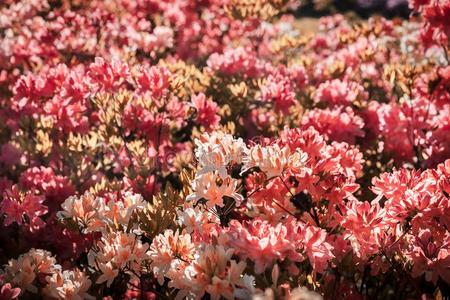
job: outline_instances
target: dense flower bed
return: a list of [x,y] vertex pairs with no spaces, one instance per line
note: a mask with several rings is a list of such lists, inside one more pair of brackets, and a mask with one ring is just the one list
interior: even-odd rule
[[441,299],[449,296],[450,274],[450,0],[410,0],[411,20],[389,20],[379,17],[353,22],[338,14],[322,18],[316,33],[306,33],[291,13],[302,8],[297,1],[277,0],[168,0],[91,0],[4,0],[0,5],[0,274],[0,299],[154,299],[190,298],[221,299]]

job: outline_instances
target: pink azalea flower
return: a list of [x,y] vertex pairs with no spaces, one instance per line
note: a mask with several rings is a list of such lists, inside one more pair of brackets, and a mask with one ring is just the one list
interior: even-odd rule
[[[6,215],[4,222],[6,226],[10,225],[14,222],[20,225],[26,224],[29,228],[30,231],[34,231],[45,226],[44,222],[40,217],[48,212],[47,206],[42,205],[45,199],[41,196],[36,195],[31,192],[24,194],[20,192],[18,187],[15,184],[10,190],[6,190],[3,194],[3,200],[0,207],[0,213]],[[24,219],[25,215],[27,219]]]
[[196,95],[191,98],[191,101],[196,110],[196,122],[203,126],[207,129],[213,128],[217,126],[220,120],[218,113],[219,109],[217,104],[213,101],[211,99],[207,99],[203,93],[199,93],[201,94]]

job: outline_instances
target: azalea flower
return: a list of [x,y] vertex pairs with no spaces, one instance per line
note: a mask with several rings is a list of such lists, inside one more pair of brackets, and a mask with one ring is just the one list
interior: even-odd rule
[[[0,207],[0,213],[6,215],[4,222],[6,226],[10,225],[14,222],[20,225],[26,223],[30,231],[34,231],[45,226],[44,222],[40,217],[48,212],[47,206],[43,205],[44,197],[37,195],[32,192],[29,192],[25,194],[20,191],[17,185],[14,185],[10,190],[6,190],[3,194],[3,200]],[[26,217],[27,221],[23,218]]]
[[86,275],[82,272],[78,270],[66,270],[61,272],[57,272],[46,278],[48,284],[45,289],[44,293],[51,297],[58,299],[71,299],[75,300],[88,299],[96,299],[87,293],[91,285],[91,282]]
[[200,199],[204,199],[208,201],[206,203],[209,207],[220,206],[224,206],[223,197],[228,197],[233,198],[236,202],[238,207],[243,199],[243,196],[237,192],[238,181],[230,177],[223,179],[219,177],[214,173],[209,173],[198,176],[194,181],[192,187],[194,192],[187,197],[186,200],[191,201],[196,201]]
[[106,282],[107,287],[109,287],[117,276],[118,276],[119,270],[113,268],[112,264],[108,262],[108,263],[99,265],[100,270],[102,273],[95,283],[100,284]]
[[205,95],[203,93],[193,96],[191,100],[196,110],[196,121],[203,126],[208,129],[213,128],[217,126],[220,118],[217,114],[219,109],[216,103],[210,99],[207,99]]
[[220,132],[215,132],[210,135],[205,133],[200,139],[195,140],[196,147],[195,154],[200,167],[198,174],[199,175],[215,171],[223,178],[227,177],[227,168],[228,164],[233,163],[239,164],[242,160],[243,154],[247,148],[241,138],[235,140],[231,135]]
[[282,148],[278,144],[273,145],[264,147],[257,145],[249,149],[245,156],[243,160],[244,166],[242,172],[244,172],[254,167],[258,167],[266,174],[268,178],[276,177],[281,175],[286,167],[288,163],[290,153],[289,149],[285,147]]
[[150,251],[149,255],[152,260],[152,264],[153,272],[158,275],[158,280],[162,285],[164,275],[168,274],[171,268],[178,265],[178,263],[182,263],[187,261],[192,260],[195,247],[191,240],[191,236],[188,234],[180,234],[178,231],[174,233],[173,231],[167,229],[162,236],[162,234],[156,237],[150,247]]
[[304,257],[300,253],[302,247],[299,232],[301,224],[294,222],[288,222],[285,224],[280,223],[276,225],[272,225],[266,221],[256,219],[250,222],[240,223],[235,220],[230,222],[230,226],[227,232],[228,239],[228,244],[235,249],[238,254],[244,258],[249,258],[255,262],[255,272],[258,274],[262,273],[266,268],[271,267],[277,261],[282,261],[287,258],[292,261],[303,261]]

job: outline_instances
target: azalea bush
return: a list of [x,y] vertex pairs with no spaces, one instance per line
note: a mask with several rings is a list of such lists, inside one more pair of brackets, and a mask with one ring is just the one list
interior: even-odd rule
[[305,30],[303,21],[293,16],[302,9],[302,2],[283,0],[192,0],[106,0],[5,0],[0,5],[0,299],[445,299],[450,296],[450,0],[409,0],[411,14],[409,20],[375,17],[357,21],[338,14],[322,17],[314,30]]

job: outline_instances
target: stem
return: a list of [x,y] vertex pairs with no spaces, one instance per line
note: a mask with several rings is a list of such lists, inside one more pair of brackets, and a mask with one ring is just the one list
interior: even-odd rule
[[361,285],[359,291],[361,295],[363,292],[364,284],[368,274],[367,275],[368,271],[368,266],[365,266],[363,273],[363,276],[361,281]]
[[295,195],[293,195],[290,189],[284,181],[282,177],[280,176],[278,176],[289,193],[292,197],[295,197]]
[[[317,212],[314,206],[310,209],[314,212],[312,214],[311,211],[307,211],[315,222],[316,224],[316,226],[320,227],[320,223],[319,218],[317,214]],[[290,189],[285,182],[281,176],[278,176],[285,187],[287,189],[289,193],[292,197],[293,198],[295,197],[290,190]]]
[[322,226],[320,226],[320,222],[316,209],[314,205],[311,209],[313,213],[311,215],[311,212],[308,212],[314,220],[315,221],[317,226],[320,227]]
[[[274,203],[287,213],[297,219],[297,216],[291,212],[282,205],[276,201],[277,200],[272,199],[273,203]],[[264,185],[271,180],[276,178],[278,177],[284,185],[293,198],[294,196],[284,181],[281,176],[275,176],[277,177],[272,177],[266,180],[263,185]],[[252,196],[253,194],[262,189],[263,188],[258,188],[249,195],[248,194],[247,198]]]
[[275,200],[273,198],[272,200],[273,202],[287,213],[295,218],[297,218],[293,213],[288,210],[283,206]]
[[335,295],[336,293],[338,281],[340,281],[340,274],[336,266],[336,271],[334,272],[336,272],[334,284],[333,286],[332,299],[336,299]]
[[448,51],[447,47],[443,45],[442,47],[444,52],[444,56],[446,60],[448,66],[450,64],[450,60],[448,55]]

